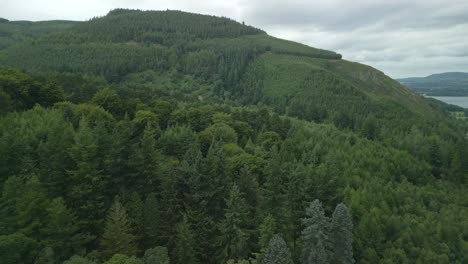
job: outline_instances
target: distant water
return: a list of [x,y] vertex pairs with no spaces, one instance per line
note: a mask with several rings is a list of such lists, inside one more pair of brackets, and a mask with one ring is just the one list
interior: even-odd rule
[[449,104],[456,105],[464,108],[468,108],[468,97],[463,97],[445,96],[429,96],[433,98]]

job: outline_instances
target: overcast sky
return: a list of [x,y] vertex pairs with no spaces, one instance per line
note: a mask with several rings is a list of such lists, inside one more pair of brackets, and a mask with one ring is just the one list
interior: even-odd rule
[[368,64],[395,78],[415,76],[425,76],[430,74],[451,71],[461,71],[468,72],[468,0],[462,0],[327,0],[290,0],[286,1],[266,0],[154,0],[0,0],[0,17],[12,20],[49,20],[53,19],[86,20],[92,17],[105,15],[112,8],[131,8],[160,10],[174,9],[229,17],[266,30],[270,35],[300,42],[315,47],[337,51],[342,54],[345,59]]

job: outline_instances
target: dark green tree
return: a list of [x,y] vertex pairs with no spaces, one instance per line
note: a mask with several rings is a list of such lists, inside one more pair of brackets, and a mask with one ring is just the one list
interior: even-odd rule
[[353,253],[353,246],[352,248],[353,236],[352,231],[353,227],[352,220],[348,209],[345,204],[341,203],[336,206],[336,207],[332,217],[331,231],[330,235],[333,251],[331,262],[333,264],[354,264]]
[[179,224],[177,232],[176,245],[173,256],[176,264],[195,264],[199,263],[196,257],[195,247],[196,241],[194,240],[191,228],[186,216],[184,216],[182,222]]
[[266,253],[263,263],[268,264],[293,264],[291,254],[287,245],[281,235],[277,234],[270,239],[267,252]]
[[70,148],[69,153],[74,163],[74,168],[68,171],[70,178],[70,190],[68,194],[69,201],[71,201],[72,206],[76,211],[86,229],[92,232],[96,231],[102,223],[102,218],[104,214],[104,199],[105,187],[107,184],[107,178],[103,175],[99,166],[101,158],[99,154],[99,147],[98,142],[92,129],[90,128],[86,119],[81,119],[78,131],[76,132],[74,140],[74,145]]
[[151,248],[158,244],[161,240],[161,219],[159,202],[155,193],[149,193],[145,199],[143,216],[144,236],[143,244],[144,244],[146,248]]
[[231,189],[228,199],[226,201],[225,215],[219,226],[220,235],[218,239],[218,246],[220,251],[219,256],[219,262],[223,263],[230,259],[236,260],[244,258],[248,253],[248,246],[247,242],[248,238],[248,232],[245,228],[247,220],[247,210],[244,199],[236,184],[234,184]]
[[115,254],[123,254],[133,256],[138,253],[138,248],[136,242],[136,237],[133,235],[129,219],[125,209],[121,204],[118,197],[116,197],[113,204],[109,210],[106,220],[104,231],[100,244],[102,249],[102,255],[103,259],[107,259],[111,257]]
[[329,263],[329,247],[327,247],[329,240],[329,219],[325,215],[321,202],[316,199],[306,208],[306,216],[303,220],[304,229],[302,233],[303,235],[303,246],[301,258],[301,264],[325,264]]
[[152,248],[146,250],[143,259],[144,264],[170,264],[170,262],[167,248],[165,247],[158,247],[160,246]]

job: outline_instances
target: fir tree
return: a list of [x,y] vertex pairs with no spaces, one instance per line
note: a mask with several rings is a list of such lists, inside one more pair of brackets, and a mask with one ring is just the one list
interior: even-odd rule
[[156,246],[160,240],[160,214],[159,209],[160,211],[158,200],[155,193],[151,193],[147,195],[144,206],[144,219],[143,217],[144,224],[144,244],[146,248],[150,248]]
[[302,220],[305,227],[302,233],[303,235],[303,246],[301,258],[301,264],[324,264],[328,263],[329,247],[327,247],[328,244],[329,222],[328,218],[324,215],[324,211],[321,202],[318,200],[314,200],[306,210],[306,218]]
[[69,152],[75,164],[75,168],[69,171],[71,189],[69,193],[69,198],[78,215],[83,221],[84,226],[92,232],[98,229],[102,221],[100,220],[104,211],[104,191],[106,182],[99,168],[99,163],[100,159],[98,148],[98,143],[92,130],[89,126],[87,121],[83,118],[80,122],[78,131],[75,135],[75,141]]
[[333,255],[331,261],[332,264],[354,264],[353,253],[353,249],[352,245],[353,237],[352,230],[353,226],[351,218],[348,209],[345,204],[341,203],[336,206],[332,219],[331,232],[330,236],[332,243],[333,251]]
[[186,215],[183,219],[179,226],[178,225],[176,245],[174,253],[175,263],[178,264],[195,264],[199,263],[196,257],[196,253],[194,249],[195,247],[195,242],[190,225],[188,222]]
[[265,257],[263,263],[266,264],[293,264],[291,254],[287,245],[281,235],[277,234],[273,236],[269,242],[268,249]]
[[145,252],[143,259],[144,264],[168,264],[170,263],[168,253],[168,251],[166,247],[159,247],[158,245],[158,247],[147,249]]
[[248,236],[246,228],[245,230],[247,213],[246,205],[241,193],[236,185],[234,184],[231,189],[229,197],[226,201],[226,206],[224,219],[222,221],[219,226],[220,236],[218,240],[220,250],[219,261],[223,263],[230,259],[239,260],[247,255],[247,242]]
[[136,243],[136,237],[132,233],[131,225],[129,220],[125,208],[121,204],[117,196],[113,204],[109,210],[105,225],[104,232],[101,242],[102,252],[102,256],[106,259],[110,258],[115,254],[124,254],[130,256],[136,255],[138,253],[138,249]]

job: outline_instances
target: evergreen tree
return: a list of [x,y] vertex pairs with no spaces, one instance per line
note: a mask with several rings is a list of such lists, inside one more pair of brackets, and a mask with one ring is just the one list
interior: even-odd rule
[[78,215],[83,222],[84,228],[92,232],[98,230],[102,222],[102,217],[104,213],[104,192],[106,184],[106,180],[99,167],[99,162],[101,159],[99,153],[97,140],[92,130],[89,126],[85,118],[80,120],[79,128],[74,137],[74,145],[70,148],[69,153],[75,164],[75,168],[69,171],[71,189],[69,192],[69,200],[75,209]]
[[218,240],[220,252],[219,257],[219,262],[223,263],[230,259],[238,260],[246,256],[248,252],[247,244],[248,232],[245,228],[247,220],[247,209],[242,194],[235,183],[231,189],[229,197],[226,201],[226,206],[224,219],[222,221],[219,226],[220,236]]
[[42,231],[46,224],[47,220],[47,213],[46,209],[50,202],[42,185],[37,176],[33,175],[28,178],[24,186],[23,191],[16,202],[16,211],[17,213],[16,224],[21,232],[26,235],[37,240],[42,239]]
[[159,209],[160,211],[158,200],[155,193],[149,193],[146,198],[144,206],[144,214],[143,218],[144,224],[144,233],[143,231],[144,237],[144,244],[146,248],[151,248],[158,244],[161,240],[160,236],[161,232],[161,228],[160,222],[161,222]]
[[135,192],[132,192],[128,198],[125,204],[125,207],[127,210],[132,229],[139,240],[141,240],[143,236],[144,232],[145,223],[144,218],[145,207],[143,202],[139,193]]
[[330,237],[331,239],[333,250],[333,255],[331,261],[332,264],[354,264],[353,253],[353,249],[352,245],[353,237],[352,230],[353,226],[351,218],[348,209],[345,204],[341,203],[337,205],[333,214],[332,221]]
[[132,233],[130,222],[127,215],[125,208],[121,204],[117,196],[113,204],[109,210],[105,225],[104,232],[101,241],[102,255],[105,260],[111,257],[115,254],[123,254],[133,256],[138,253],[138,249],[136,243],[136,237]]
[[291,254],[287,245],[283,239],[281,235],[277,234],[273,236],[269,242],[268,249],[265,257],[263,263],[266,264],[293,264]]
[[329,219],[325,215],[321,202],[316,199],[309,206],[306,210],[306,218],[303,219],[303,223],[305,227],[302,233],[303,235],[303,246],[301,258],[301,264],[327,264],[328,262],[329,249],[328,245],[329,223]]
[[86,242],[90,240],[91,236],[85,231],[80,232],[77,216],[68,208],[67,208],[62,198],[53,199],[47,209],[48,217],[46,226],[42,232],[46,243],[55,253],[57,259],[62,260],[74,254],[81,252]]
[[158,247],[147,249],[145,252],[143,259],[144,264],[170,264],[167,248],[158,246]]
[[143,135],[138,144],[136,144],[130,157],[129,164],[133,171],[128,175],[131,176],[127,180],[127,185],[135,190],[142,191],[152,191],[154,192],[159,191],[160,185],[160,180],[158,176],[158,170],[159,156],[160,154],[156,146],[156,131],[148,123],[143,131]]
[[260,248],[260,253],[258,253],[256,257],[259,262],[262,262],[268,249],[268,246],[270,241],[276,232],[276,222],[272,215],[268,214],[263,220],[259,227],[259,237],[258,241]]
[[175,264],[195,264],[199,263],[196,257],[196,253],[194,249],[196,241],[194,240],[191,228],[186,216],[184,216],[182,222],[178,225],[176,245],[174,253]]

